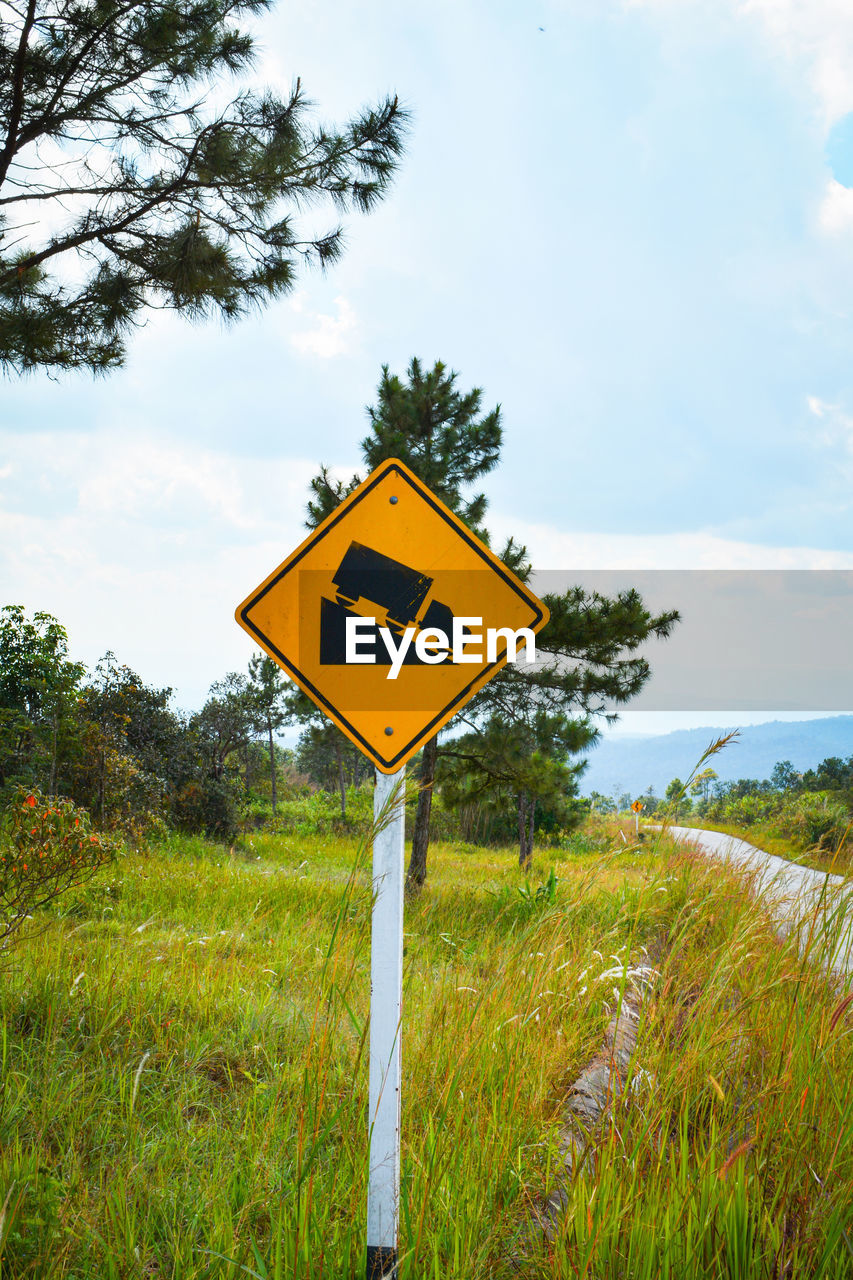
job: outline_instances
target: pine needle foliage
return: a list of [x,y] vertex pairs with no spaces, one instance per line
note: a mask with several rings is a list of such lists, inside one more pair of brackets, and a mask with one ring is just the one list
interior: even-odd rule
[[[375,404],[366,409],[371,432],[361,441],[360,448],[368,473],[391,457],[402,461],[471,528],[485,536],[480,527],[488,504],[485,494],[465,492],[498,464],[502,439],[501,406],[481,414],[483,391],[477,386],[464,393],[456,386],[458,374],[439,361],[427,369],[416,356],[410,361],[405,379],[391,373],[388,365],[383,365]],[[312,497],[308,504],[308,527],[317,527],[362,480],[357,474],[348,482],[335,480],[325,467],[311,482]]]
[[318,232],[294,217],[315,205],[331,210],[335,217],[349,210],[369,212],[386,192],[402,150],[407,114],[395,96],[386,97],[337,128],[316,125],[299,79],[286,97],[242,87],[232,98],[222,81],[248,72],[254,59],[253,38],[238,25],[267,11],[270,0],[26,0],[23,5],[0,4],[0,365],[7,371],[87,369],[100,373],[123,363],[127,334],[148,307],[171,308],[193,319],[217,314],[229,321],[291,289],[300,264],[330,265],[344,247],[339,224]]

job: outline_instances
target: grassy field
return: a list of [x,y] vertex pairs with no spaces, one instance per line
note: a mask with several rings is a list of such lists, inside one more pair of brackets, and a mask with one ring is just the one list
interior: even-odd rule
[[[598,1278],[853,1277],[853,1020],[840,992],[786,946],[729,875],[665,846],[610,849],[601,831],[577,838],[573,849],[539,855],[529,882],[520,877],[512,852],[443,845],[432,849],[429,885],[406,909],[401,1278],[412,1280],[518,1275]],[[3,984],[0,1274],[5,1277],[351,1277],[363,1267],[366,1176],[368,983],[370,890],[367,855],[354,840],[259,836],[234,853],[198,840],[178,840],[124,860],[34,922],[8,961]],[[531,1206],[559,1181],[557,1149],[566,1089],[601,1045],[603,1031],[627,984],[627,962],[650,963],[658,971],[644,1005],[634,1064],[568,1187],[569,1203],[556,1240],[531,1235]],[[545,887],[552,864],[558,877],[555,892]]]

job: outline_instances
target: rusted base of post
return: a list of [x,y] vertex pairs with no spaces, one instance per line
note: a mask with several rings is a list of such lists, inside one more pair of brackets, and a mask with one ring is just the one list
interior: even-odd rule
[[396,1280],[397,1274],[397,1252],[396,1248],[381,1246],[367,1245],[366,1280]]

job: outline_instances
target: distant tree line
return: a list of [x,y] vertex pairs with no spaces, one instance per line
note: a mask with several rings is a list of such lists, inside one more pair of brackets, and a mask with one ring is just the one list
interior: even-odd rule
[[261,661],[254,662],[246,676],[233,672],[214,684],[202,709],[188,714],[173,707],[171,689],[147,685],[138,674],[108,651],[92,673],[69,657],[67,633],[59,621],[44,612],[28,617],[20,605],[0,609],[0,795],[8,795],[19,785],[38,787],[48,796],[65,796],[86,807],[101,828],[142,833],[161,823],[227,837],[236,831],[241,800],[262,775],[274,778],[283,761],[273,736],[283,722],[280,690]]
[[790,837],[803,847],[837,851],[847,838],[853,821],[853,755],[847,759],[829,756],[814,768],[798,772],[788,760],[776,763],[769,779],[740,779],[726,783],[716,782],[711,793],[697,808],[703,820],[743,827],[762,826],[784,837]]
[[[91,672],[70,656],[66,628],[48,613],[27,614],[21,605],[0,607],[0,804],[22,787],[41,790],[47,798],[64,797],[87,809],[98,828],[139,840],[174,829],[230,841],[245,830],[273,820],[286,830],[289,814],[310,821],[310,813],[336,814],[337,830],[370,813],[373,770],[365,758],[262,653],[250,658],[246,673],[232,672],[212,684],[202,708],[189,713],[176,708],[171,688],[151,685],[109,651]],[[431,832],[476,844],[519,844],[521,865],[530,865],[534,833],[556,843],[585,817],[589,804],[577,795],[582,766],[575,754],[589,739],[584,725],[539,711],[528,727],[519,722],[510,732],[496,715],[448,739],[440,755],[437,781],[438,807],[431,807]],[[416,829],[420,807],[417,787],[408,807],[409,835]],[[321,790],[330,802],[307,812],[301,801]],[[280,736],[288,729],[300,732],[294,747],[283,747]],[[422,754],[411,767],[415,780],[422,768]]]
[[777,762],[767,779],[743,778],[722,782],[712,768],[706,768],[692,777],[688,787],[675,777],[666,788],[663,798],[657,798],[652,787],[638,796],[625,792],[615,797],[594,791],[581,802],[587,811],[604,814],[628,811],[636,799],[643,804],[643,818],[665,815],[668,819],[698,825],[702,823],[740,828],[760,827],[768,833],[789,839],[805,848],[835,851],[845,842],[853,825],[853,756],[846,758],[832,756],[825,759],[814,768],[797,771],[789,760]]
[[[0,608],[0,802],[21,786],[40,790],[48,797],[64,796],[85,807],[100,828],[141,836],[166,826],[230,840],[243,826],[277,816],[284,798],[322,788],[335,793],[344,821],[349,793],[373,776],[363,756],[329,722],[306,718],[303,695],[284,680],[277,666],[265,655],[255,654],[244,673],[230,672],[212,685],[202,709],[188,713],[175,708],[172,689],[146,684],[140,675],[109,651],[91,672],[69,656],[67,631],[58,620],[43,612],[28,616],[21,605]],[[303,727],[296,748],[284,748],[279,734],[290,725]]]

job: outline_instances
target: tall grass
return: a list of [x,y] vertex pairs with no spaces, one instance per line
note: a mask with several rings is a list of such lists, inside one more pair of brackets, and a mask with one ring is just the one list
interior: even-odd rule
[[813,937],[800,956],[794,939],[779,945],[768,922],[744,900],[744,884],[715,867],[692,862],[688,856],[679,871],[683,903],[669,924],[661,964],[661,985],[647,1009],[632,1072],[615,1098],[611,1120],[594,1139],[594,1177],[583,1171],[573,1184],[562,1231],[544,1270],[551,1276],[642,1277],[839,1277],[853,1275],[853,1108],[849,1000],[822,976],[809,953],[825,940]]
[[[402,1280],[519,1274],[593,1277],[853,1275],[847,1214],[853,1199],[849,1010],[838,1014],[839,994],[747,903],[738,882],[680,852],[630,848],[606,856],[579,839],[563,862],[538,862],[529,884],[520,878],[511,852],[437,846],[426,891],[405,908]],[[137,857],[56,905],[20,944],[1,993],[0,1268],[6,1277],[348,1277],[363,1267],[366,1173],[370,881],[368,850],[350,839],[258,836],[233,855],[197,840],[175,841]],[[565,1090],[597,1049],[625,982],[612,975],[645,947],[662,976],[646,1005],[634,1067],[568,1190],[570,1204],[552,1245],[531,1237],[531,1207],[560,1177],[557,1152]]]

